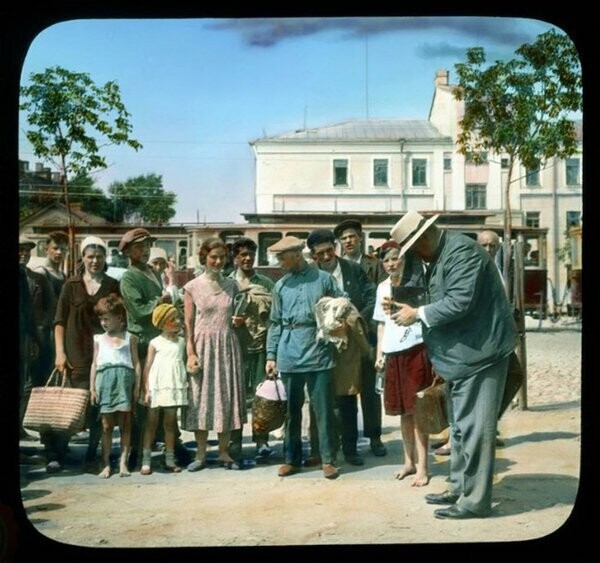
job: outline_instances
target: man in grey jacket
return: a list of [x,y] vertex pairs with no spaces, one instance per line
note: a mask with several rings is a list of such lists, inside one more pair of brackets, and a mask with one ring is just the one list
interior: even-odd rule
[[424,263],[429,304],[416,308],[398,302],[392,317],[398,324],[407,326],[419,319],[423,322],[424,341],[436,372],[447,382],[446,388],[452,444],[449,489],[441,494],[426,494],[427,503],[450,505],[434,512],[437,518],[461,519],[485,517],[491,513],[497,420],[507,374],[509,357],[517,344],[517,332],[511,309],[495,265],[489,254],[475,241],[463,234],[440,229],[435,223],[438,216],[427,218],[411,210],[395,225],[390,234],[401,246],[401,257],[410,247]]

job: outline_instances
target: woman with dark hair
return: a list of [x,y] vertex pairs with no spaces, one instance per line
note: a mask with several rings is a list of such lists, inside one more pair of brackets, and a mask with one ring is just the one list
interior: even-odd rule
[[[94,309],[98,301],[112,293],[120,294],[118,282],[105,274],[106,268],[106,245],[102,239],[92,236],[84,239],[81,245],[81,265],[77,274],[65,282],[61,291],[54,320],[55,362],[56,369],[67,376],[72,387],[90,389],[90,370],[92,365],[94,345],[93,338],[94,334],[101,334],[103,330]],[[44,444],[47,463],[46,472],[56,472],[62,469],[70,437],[68,433],[51,431],[42,434],[41,439]],[[86,469],[91,469],[90,465],[95,463],[98,444],[101,436],[101,428],[97,407],[90,404],[86,416],[86,426],[89,430],[89,439],[85,462]]]
[[235,280],[223,277],[222,271],[227,259],[227,248],[225,242],[219,238],[209,238],[204,241],[199,252],[199,259],[205,271],[184,286],[184,304],[186,335],[187,368],[190,375],[188,404],[185,428],[194,432],[197,444],[196,459],[188,465],[189,472],[204,469],[208,434],[210,430],[218,432],[219,462],[225,469],[240,469],[239,465],[231,458],[228,449],[231,431],[242,428],[246,418],[245,393],[241,350],[235,328],[243,325],[245,318],[234,316],[234,299],[239,291]]

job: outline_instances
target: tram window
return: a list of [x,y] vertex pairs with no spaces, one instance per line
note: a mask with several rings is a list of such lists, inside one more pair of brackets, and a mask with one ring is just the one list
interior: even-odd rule
[[269,265],[269,258],[267,248],[271,246],[283,238],[282,232],[263,232],[258,234],[258,244],[259,248],[258,255],[258,265],[263,266]]

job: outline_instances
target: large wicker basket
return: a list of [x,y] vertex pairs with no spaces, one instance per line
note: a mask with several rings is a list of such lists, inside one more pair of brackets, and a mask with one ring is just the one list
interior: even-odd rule
[[85,425],[85,413],[89,398],[89,391],[65,386],[67,377],[63,375],[60,385],[50,385],[59,372],[55,369],[50,376],[45,386],[32,388],[23,423],[23,427],[43,432],[50,430],[57,430],[75,433],[82,431]]
[[[261,434],[265,434],[281,427],[285,421],[287,409],[287,402],[280,388],[281,382],[273,380],[264,380],[258,387],[252,403],[252,428],[254,433]],[[275,391],[269,389],[268,391],[264,387],[273,387]]]

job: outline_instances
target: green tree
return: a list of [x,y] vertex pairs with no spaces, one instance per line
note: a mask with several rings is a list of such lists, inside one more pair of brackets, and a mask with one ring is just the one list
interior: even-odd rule
[[129,119],[130,115],[121,100],[120,89],[116,82],[110,81],[102,86],[95,85],[88,73],[76,73],[55,65],[41,73],[30,73],[29,84],[20,88],[21,101],[20,109],[26,111],[28,127],[25,133],[36,156],[51,164],[60,172],[63,198],[68,214],[68,229],[70,241],[70,254],[69,271],[73,272],[74,244],[74,234],[73,221],[70,209],[68,176],[89,173],[93,170],[106,168],[107,164],[100,151],[102,146],[113,144],[125,144],[138,151],[143,145],[130,137],[132,129]]
[[82,172],[69,179],[70,199],[71,203],[80,203],[83,211],[103,218],[112,222],[113,214],[113,204],[110,197],[100,188],[94,185],[94,180],[87,172]]
[[477,162],[477,155],[488,150],[508,156],[508,172],[504,192],[504,276],[509,284],[511,225],[510,188],[515,160],[519,161],[529,170],[541,169],[551,157],[566,158],[574,153],[577,147],[572,115],[582,111],[582,82],[580,62],[575,46],[566,35],[551,30],[538,36],[533,43],[520,46],[515,52],[516,57],[505,62],[500,61],[487,65],[483,47],[467,49],[465,63],[455,64],[459,87],[455,89],[455,99],[464,101],[464,117],[459,121],[460,131],[457,141],[460,153],[472,154]]
[[176,195],[172,192],[168,192],[163,189],[162,175],[151,173],[127,179],[125,182],[115,182],[110,185],[108,190],[113,200],[114,220],[136,223],[141,222],[161,225],[167,223],[176,213],[174,206],[176,202]]

